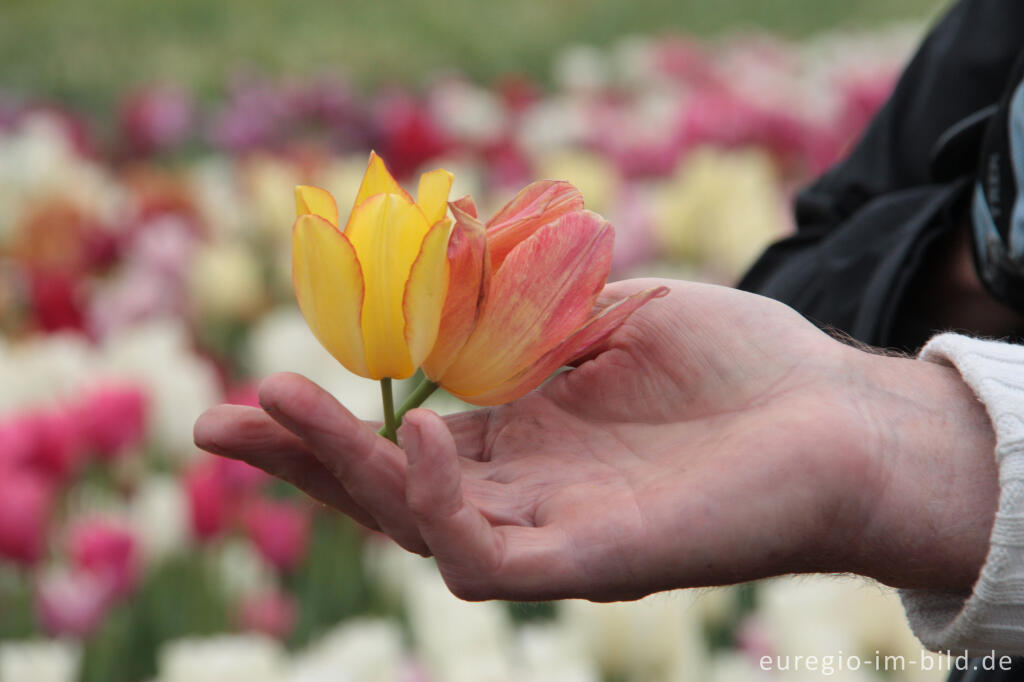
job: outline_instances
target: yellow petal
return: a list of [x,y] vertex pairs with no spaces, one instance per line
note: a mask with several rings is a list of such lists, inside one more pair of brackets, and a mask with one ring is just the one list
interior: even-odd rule
[[400,186],[387,169],[382,159],[375,152],[371,152],[366,173],[365,173],[354,204],[353,210],[372,196],[379,194],[399,194],[412,203],[412,199],[406,191]]
[[293,228],[292,271],[293,284],[300,309],[315,337],[346,368],[361,376],[373,378],[366,365],[361,324],[361,317],[364,287],[362,271],[354,249],[346,236],[321,217],[313,215],[302,215],[297,219]]
[[402,196],[394,194],[377,194],[358,206],[350,217],[345,234],[353,246],[364,274],[365,292],[361,321],[366,352],[366,363],[372,378],[407,378],[415,371],[405,339],[405,322],[403,312],[403,297],[412,266],[420,252],[420,248],[429,227],[419,207]]
[[447,208],[447,203],[453,180],[453,174],[441,168],[421,175],[417,193],[417,203],[423,211],[428,223],[432,225],[444,218]]
[[412,364],[418,367],[430,353],[437,339],[448,288],[450,267],[447,255],[448,242],[451,232],[451,221],[444,220],[434,224],[423,240],[420,252],[412,266],[403,299],[403,309],[406,325],[405,334]]
[[327,191],[317,187],[300,185],[295,188],[296,208],[297,216],[309,214],[319,216],[334,226],[338,226],[338,211],[336,203],[332,195]]

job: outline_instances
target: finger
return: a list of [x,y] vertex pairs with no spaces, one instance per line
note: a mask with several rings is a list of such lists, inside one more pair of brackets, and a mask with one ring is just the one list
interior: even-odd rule
[[355,502],[374,518],[382,531],[408,550],[420,553],[428,551],[405,501],[405,456],[393,443],[379,436],[316,384],[297,374],[283,373],[270,376],[259,387],[259,402],[274,420],[300,438],[309,450],[342,485]]
[[495,573],[501,563],[504,551],[499,537],[478,509],[465,499],[462,492],[461,473],[454,439],[444,422],[436,414],[424,409],[416,409],[407,413],[399,430],[399,437],[408,459],[406,498],[423,538],[436,558],[441,571],[452,592],[461,597],[471,599],[488,590],[487,577]]
[[211,453],[243,461],[287,482],[297,487],[315,499],[344,513],[363,525],[376,530],[378,526],[375,520],[350,497],[341,484],[305,446],[299,438],[275,422],[263,411],[257,408],[234,405],[221,405],[208,410],[201,415],[194,426],[194,441],[199,448]]

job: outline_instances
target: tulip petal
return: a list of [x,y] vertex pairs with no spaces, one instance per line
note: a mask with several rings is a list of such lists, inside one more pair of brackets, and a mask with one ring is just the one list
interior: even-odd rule
[[403,299],[403,311],[405,322],[405,336],[412,364],[418,367],[431,351],[437,338],[449,284],[449,262],[446,256],[451,229],[451,221],[443,220],[434,224],[424,237],[420,251],[411,268]]
[[348,238],[327,221],[317,215],[301,215],[293,226],[292,272],[293,284],[300,309],[308,325],[317,339],[342,365],[360,376],[371,377],[366,365],[361,324],[364,288],[362,270],[354,248]]
[[403,299],[411,268],[419,253],[425,236],[429,228],[420,209],[400,195],[379,194],[369,198],[354,210],[345,231],[362,267],[366,286],[361,322],[366,353],[366,363],[372,378],[407,378],[415,371],[405,339],[405,321],[403,311]]
[[317,187],[301,185],[295,188],[296,208],[297,216],[309,214],[319,216],[334,226],[338,226],[338,208],[333,196],[327,191]]
[[497,271],[513,248],[542,227],[556,221],[566,214],[582,210],[584,206],[583,196],[576,187],[565,181],[544,180],[532,183],[523,189],[487,222],[489,248],[493,267]]
[[411,196],[400,186],[387,169],[382,159],[375,152],[371,151],[367,169],[362,181],[353,206],[353,210],[372,196],[379,194],[397,194],[405,198],[411,204],[413,200]]
[[[475,216],[475,205],[466,197],[450,205],[456,220],[447,248],[447,261],[450,266],[449,284],[439,331],[431,353],[422,364],[427,376],[435,381],[442,376],[455,359],[475,326],[481,304],[485,297],[490,277],[485,228]],[[474,214],[466,212],[466,208],[472,209]]]
[[481,406],[498,405],[518,399],[542,383],[558,369],[586,353],[593,347],[607,338],[634,312],[649,301],[667,295],[668,287],[656,287],[629,296],[605,308],[592,317],[579,329],[521,373],[492,389],[473,396],[456,395],[466,401]]
[[466,195],[449,204],[454,210],[457,209],[462,212],[473,218],[477,218],[478,216],[477,208],[474,201],[470,195]]
[[429,224],[433,225],[444,218],[447,210],[447,203],[454,176],[448,171],[440,169],[421,174],[417,192],[417,203],[423,211]]
[[442,378],[442,386],[458,395],[472,396],[494,388],[520,373],[557,345],[586,320],[610,270],[614,236],[612,227],[598,215],[588,211],[568,214],[554,224],[541,228],[511,253],[502,268],[495,273],[477,325],[455,361]]

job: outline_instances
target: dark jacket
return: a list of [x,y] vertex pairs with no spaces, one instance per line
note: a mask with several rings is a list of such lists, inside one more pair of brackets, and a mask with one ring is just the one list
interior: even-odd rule
[[943,239],[968,212],[971,193],[980,175],[979,156],[987,131],[994,125],[1005,125],[1005,110],[1000,112],[999,103],[1006,98],[1024,64],[1024,3],[1020,0],[962,0],[933,27],[900,78],[896,89],[849,156],[804,190],[796,199],[797,234],[771,246],[743,278],[738,287],[784,301],[818,324],[837,328],[868,344],[914,350],[939,328],[907,302],[907,295]]

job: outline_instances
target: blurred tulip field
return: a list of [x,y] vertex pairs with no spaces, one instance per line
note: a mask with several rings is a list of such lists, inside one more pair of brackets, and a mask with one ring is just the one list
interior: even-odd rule
[[[768,243],[791,232],[790,202],[796,189],[844,155],[884,100],[938,5],[934,0],[810,2],[524,0],[518,3],[441,2],[306,3],[181,0],[171,3],[0,0],[0,682],[722,682],[825,679],[821,673],[761,670],[761,656],[824,654],[922,657],[893,591],[854,577],[813,577],[656,595],[635,603],[465,603],[450,595],[430,560],[410,555],[249,466],[200,453],[192,443],[192,423],[205,408],[221,402],[253,404],[259,378],[286,369],[314,378],[363,418],[380,418],[378,385],[348,373],[314,340],[297,308],[289,277],[295,184],[327,187],[344,207],[355,193],[373,148],[402,182],[438,166],[456,174],[452,197],[471,194],[486,216],[534,178],[568,179],[616,228],[613,279],[650,274],[731,284]],[[836,670],[828,680],[942,680],[919,664],[900,670]],[[436,394],[426,405],[443,412],[463,409],[454,398]]]

